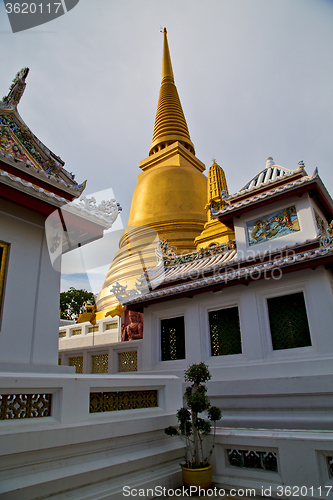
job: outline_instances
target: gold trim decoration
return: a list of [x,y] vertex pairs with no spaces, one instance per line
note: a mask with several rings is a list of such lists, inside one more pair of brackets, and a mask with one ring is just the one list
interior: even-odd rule
[[104,412],[109,411],[117,411],[157,407],[158,405],[158,397],[157,390],[139,390],[137,391],[102,392],[90,393],[90,413]]
[[52,394],[11,394],[9,395],[0,395],[0,420],[15,419],[27,418],[46,417],[50,416],[51,414]]
[[105,326],[105,331],[114,330],[114,329],[118,329],[118,324],[117,322],[115,323],[107,323]]
[[9,244],[4,242],[0,241],[0,316],[1,318],[3,300],[4,294],[4,289],[5,285],[6,275],[8,264]]
[[82,374],[83,372],[83,356],[79,356],[81,357],[73,357],[69,358],[69,366],[74,366],[76,369],[76,373],[78,374]]
[[129,372],[138,371],[137,358],[137,351],[130,351],[126,352],[119,352],[118,355],[118,372]]
[[71,330],[71,335],[73,336],[77,335],[81,335],[82,331],[82,329],[80,328],[75,329]]
[[108,373],[108,355],[107,353],[105,354],[97,355],[93,355],[92,358],[92,372],[93,374],[102,373]]

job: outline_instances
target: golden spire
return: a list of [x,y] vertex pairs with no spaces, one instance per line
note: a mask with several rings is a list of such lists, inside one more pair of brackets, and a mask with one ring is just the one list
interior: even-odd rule
[[213,163],[208,172],[208,203],[209,205],[212,201],[216,201],[221,203],[222,199],[221,194],[222,190],[228,194],[228,189],[225,174],[223,170],[216,162],[215,157],[213,157]]
[[164,38],[162,66],[162,78],[155,120],[152,142],[149,152],[149,156],[177,141],[181,143],[190,151],[195,154],[194,146],[191,141],[187,125],[175,84],[167,38],[167,31],[165,27],[163,31]]

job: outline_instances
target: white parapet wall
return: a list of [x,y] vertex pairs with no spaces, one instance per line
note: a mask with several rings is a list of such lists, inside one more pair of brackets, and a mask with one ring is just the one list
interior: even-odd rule
[[90,374],[95,373],[116,374],[120,372],[134,372],[142,370],[143,348],[143,339],[123,342],[120,341],[120,318],[116,317],[97,320],[95,326],[88,322],[63,326],[59,327],[59,363],[63,366],[76,366],[76,373]]
[[125,375],[71,375],[47,374],[42,377],[38,374],[3,373],[0,380],[1,407],[0,436],[0,500],[32,500],[48,498],[74,500],[123,499],[123,487],[138,488],[153,488],[157,486],[172,488],[182,484],[179,463],[184,455],[183,442],[178,438],[171,438],[165,435],[164,428],[176,423],[175,413],[182,404],[181,380],[173,376]]
[[227,428],[217,428],[215,452],[212,457],[213,469],[213,480],[218,487],[247,498],[257,495],[262,497],[283,498],[329,499],[333,499],[333,479],[328,462],[332,462],[333,438],[333,431],[318,431],[300,430]]

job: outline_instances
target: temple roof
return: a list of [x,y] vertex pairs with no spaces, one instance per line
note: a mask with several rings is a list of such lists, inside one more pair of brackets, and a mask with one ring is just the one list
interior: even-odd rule
[[153,133],[152,143],[149,151],[149,155],[156,153],[165,147],[173,143],[178,141],[195,155],[194,145],[191,141],[186,121],[175,84],[167,38],[167,31],[165,27],[163,33],[164,37],[162,67],[162,79],[157,108]]
[[325,234],[316,238],[292,245],[255,257],[239,258],[235,249],[221,252],[220,257],[212,256],[202,260],[200,264],[195,265],[181,264],[177,266],[159,266],[159,281],[158,283],[156,268],[155,289],[153,280],[149,283],[149,287],[138,286],[133,290],[118,290],[117,299],[131,309],[140,309],[153,303],[185,297],[190,297],[195,294],[210,291],[217,291],[227,286],[247,283],[252,280],[265,279],[277,273],[284,273],[320,265],[332,266],[333,254],[333,231],[330,227],[330,235]]
[[321,179],[320,179],[317,168],[312,175],[308,175],[305,170],[303,162],[299,162],[299,168],[293,171],[274,165],[269,165],[256,176],[240,191],[232,195],[222,195],[223,199],[226,201],[227,205],[216,211],[212,206],[212,217],[229,226],[233,226],[233,219],[241,214],[287,197],[293,194],[299,194],[308,191],[322,209],[326,217],[331,220],[333,216],[333,201]]
[[29,72],[29,68],[24,68],[18,72],[11,85],[8,93],[0,102],[0,146],[1,160],[8,164],[10,159],[14,161],[14,166],[24,170],[29,169],[32,174],[39,172],[42,176],[43,181],[48,183],[52,177],[58,189],[68,193],[71,198],[80,196],[85,187],[85,183],[79,184],[74,180],[75,176],[64,168],[64,161],[50,150],[36,137],[25,123],[18,112],[17,107],[23,95],[26,85],[25,81]]

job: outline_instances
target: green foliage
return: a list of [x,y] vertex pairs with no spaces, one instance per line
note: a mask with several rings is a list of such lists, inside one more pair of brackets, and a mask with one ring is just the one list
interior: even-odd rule
[[212,406],[208,409],[208,417],[211,421],[215,422],[221,419],[222,418],[222,414],[221,410],[218,407]]
[[[185,439],[186,447],[185,466],[191,468],[198,468],[206,466],[215,446],[216,421],[220,420],[222,416],[221,410],[217,407],[211,406],[210,401],[206,394],[207,390],[206,382],[211,379],[211,375],[208,366],[202,362],[197,364],[192,364],[185,372],[185,382],[192,382],[191,386],[187,387],[184,394],[188,408],[180,408],[177,412],[178,428],[171,426],[164,430],[166,434],[172,436],[179,435]],[[211,432],[212,424],[208,421],[197,415],[207,410],[207,415],[209,420],[214,423],[213,443],[210,451],[207,457],[204,456],[203,445],[203,439]]]
[[198,391],[193,394],[187,398],[187,403],[189,407],[193,412],[197,413],[201,413],[206,410],[210,407],[210,402],[207,396]]
[[171,436],[178,435],[178,432],[176,428],[172,426],[170,426],[165,429],[165,434]]
[[211,379],[211,375],[208,367],[205,363],[201,362],[202,363],[194,364],[190,365],[190,366],[185,372],[185,381],[187,382],[191,382],[194,384],[198,385],[202,383],[204,383]]
[[87,302],[91,304],[95,304],[95,299],[94,294],[83,289],[75,289],[74,287],[70,287],[68,291],[60,293],[60,303],[61,319],[72,320],[76,320],[80,314],[84,312],[84,302]]
[[191,414],[189,410],[185,408],[182,408],[177,411],[177,418],[179,422],[183,423],[191,420]]
[[202,437],[204,437],[209,434],[211,430],[211,423],[201,418],[198,418],[197,421],[197,428],[201,433]]

